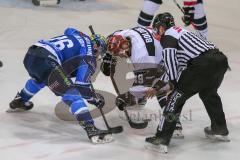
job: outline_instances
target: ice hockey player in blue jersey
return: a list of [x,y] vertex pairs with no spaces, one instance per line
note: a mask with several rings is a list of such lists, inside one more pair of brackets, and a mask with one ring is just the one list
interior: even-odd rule
[[[76,118],[87,133],[90,140],[94,143],[103,143],[113,141],[112,137],[108,130],[101,130],[95,127],[94,122],[89,112],[89,110],[83,99],[86,99],[88,103],[93,104],[97,107],[104,107],[104,98],[99,94],[94,92],[94,89],[91,84],[91,77],[95,71],[96,67],[96,58],[100,53],[104,53],[106,49],[106,40],[103,35],[95,34],[90,37],[87,35],[73,28],[67,28],[63,35],[47,40],[40,40],[29,48],[24,60],[24,65],[31,78],[26,82],[25,86],[16,96],[12,102],[10,102],[10,111],[26,111],[33,108],[33,103],[29,100],[44,87],[48,86],[55,95],[62,97],[62,101],[69,106],[69,110]],[[72,81],[73,76],[76,78],[74,84]]]

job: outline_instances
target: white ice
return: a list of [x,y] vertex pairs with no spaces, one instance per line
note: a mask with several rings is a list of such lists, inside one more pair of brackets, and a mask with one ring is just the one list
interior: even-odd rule
[[[32,99],[35,106],[29,113],[7,114],[5,111],[8,107],[9,102],[13,99],[15,95],[24,85],[28,77],[23,65],[23,58],[29,46],[42,38],[49,38],[63,33],[64,28],[71,26],[78,28],[84,32],[89,33],[88,25],[92,24],[97,32],[107,35],[116,30],[129,27],[133,27],[136,23],[137,17],[144,0],[87,0],[83,3],[76,0],[63,0],[59,6],[51,7],[36,7],[31,4],[31,0],[0,0],[0,59],[5,64],[0,70],[0,160],[33,160],[37,159],[50,160],[98,160],[103,159],[119,160],[128,159],[151,160],[161,159],[172,160],[182,160],[191,159],[198,160],[202,159],[209,160],[215,159],[220,160],[234,160],[239,159],[240,143],[240,105],[239,101],[240,91],[240,57],[239,53],[240,47],[240,21],[239,23],[240,12],[239,8],[240,4],[240,0],[205,0],[205,8],[207,15],[209,27],[209,39],[217,44],[217,45],[228,57],[232,71],[227,73],[219,91],[222,99],[231,139],[231,143],[218,143],[210,141],[206,139],[202,129],[210,123],[204,107],[200,99],[196,96],[190,99],[185,105],[183,111],[183,125],[185,138],[181,140],[172,140],[167,155],[163,155],[150,151],[144,149],[144,138],[154,134],[158,123],[157,119],[152,121],[146,129],[138,130],[130,128],[126,121],[121,119],[121,113],[116,109],[108,114],[107,117],[111,126],[118,125],[124,125],[124,132],[118,135],[114,135],[115,140],[112,144],[98,145],[94,145],[90,144],[84,131],[75,122],[65,122],[58,119],[54,114],[54,106],[59,102],[60,98],[54,96],[47,88],[41,91],[37,96]],[[164,3],[159,11],[170,11],[174,15],[176,20],[179,25],[183,25],[181,21],[181,13],[172,1],[164,1]],[[100,74],[95,85],[98,89],[103,89],[110,92],[115,93],[109,79]],[[158,116],[159,108],[155,99],[148,103],[145,109],[145,114],[156,113]],[[97,118],[96,122],[99,127],[105,128],[102,118]],[[192,110],[191,120],[189,110]]]

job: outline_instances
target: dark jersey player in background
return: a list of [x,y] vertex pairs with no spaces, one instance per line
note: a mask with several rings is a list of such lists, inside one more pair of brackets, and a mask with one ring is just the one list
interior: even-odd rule
[[[205,37],[207,37],[208,33],[208,28],[207,21],[204,9],[203,0],[184,0],[183,2],[183,6],[182,8],[184,12],[182,19],[186,27],[187,26],[192,25],[196,31],[200,34]],[[142,9],[139,14],[139,16],[137,22],[139,26],[143,26],[145,27],[150,26],[154,16],[162,3],[162,0],[144,0],[143,8]]]

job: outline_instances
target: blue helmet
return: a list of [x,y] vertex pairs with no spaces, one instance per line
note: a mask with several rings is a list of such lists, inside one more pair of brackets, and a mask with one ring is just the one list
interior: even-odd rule
[[90,38],[93,44],[94,50],[94,52],[95,54],[100,53],[102,55],[104,55],[107,49],[107,43],[106,39],[103,35],[99,34],[94,34],[90,36]]

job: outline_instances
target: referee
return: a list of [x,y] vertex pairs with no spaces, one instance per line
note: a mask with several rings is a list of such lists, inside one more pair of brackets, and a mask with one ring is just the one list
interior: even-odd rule
[[168,103],[163,112],[163,116],[161,119],[155,136],[146,138],[146,142],[154,146],[158,146],[159,151],[166,153],[171,138],[176,124],[176,120],[180,114],[183,106],[187,99],[198,93],[204,104],[211,121],[211,125],[203,130],[208,138],[216,138],[216,136],[220,136],[221,140],[227,140],[228,131],[222,105],[221,99],[217,92],[218,89],[228,68],[228,61],[226,56],[220,51],[217,48],[214,44],[208,41],[200,35],[195,34],[175,25],[173,16],[170,13],[166,12],[157,15],[153,22],[153,27],[155,34],[155,36],[160,38],[160,42],[163,48],[162,55],[163,53],[163,59],[167,74],[170,82],[174,83],[174,90],[169,96]]

